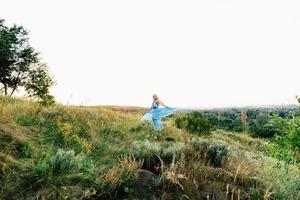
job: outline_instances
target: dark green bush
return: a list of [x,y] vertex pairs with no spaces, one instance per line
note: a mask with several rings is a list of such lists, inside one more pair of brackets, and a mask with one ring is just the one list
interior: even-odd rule
[[258,115],[257,114],[256,118],[251,121],[249,125],[251,131],[254,136],[258,136],[262,137],[269,138],[273,136],[278,132],[276,124],[272,117],[267,113],[262,113]]
[[190,132],[191,133],[209,133],[212,127],[207,117],[202,114],[199,112],[190,112],[192,113],[184,114],[180,115],[175,118],[175,123],[177,128],[183,128]]
[[200,112],[193,112],[189,114],[187,121],[187,127],[188,131],[192,132],[193,133],[208,133],[210,131],[211,127],[210,122],[209,122],[207,117],[203,116]]
[[187,127],[188,114],[179,114],[181,115],[177,115],[175,119],[175,123],[176,127],[182,129]]

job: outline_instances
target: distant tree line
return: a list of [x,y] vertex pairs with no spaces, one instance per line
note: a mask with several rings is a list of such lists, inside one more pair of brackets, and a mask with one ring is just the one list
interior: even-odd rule
[[182,113],[176,116],[174,121],[177,128],[185,129],[191,133],[206,134],[215,129],[219,129],[236,132],[246,132],[252,135],[252,136],[268,138],[271,142],[267,147],[266,152],[272,156],[286,161],[290,163],[293,162],[300,162],[300,111],[298,106],[287,106],[285,107],[258,108],[238,109],[224,109],[204,110]]
[[191,127],[197,126],[195,124],[200,124],[206,128],[190,128],[195,129],[201,130],[201,131],[210,129],[221,129],[229,131],[240,132],[246,132],[251,133],[258,136],[265,137],[271,137],[276,134],[277,128],[275,125],[275,120],[274,116],[286,119],[290,119],[294,116],[300,115],[299,110],[297,106],[290,106],[282,107],[278,106],[278,107],[255,108],[251,108],[243,109],[245,108],[220,109],[200,110],[191,112],[183,113],[176,117],[175,122],[178,127],[181,128],[184,126],[188,126],[188,121]]

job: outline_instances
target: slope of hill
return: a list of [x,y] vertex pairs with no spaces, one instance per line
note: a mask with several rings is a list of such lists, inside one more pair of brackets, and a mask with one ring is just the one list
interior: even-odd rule
[[253,138],[246,134],[226,132],[220,130],[204,135],[197,135],[175,128],[172,117],[165,120],[166,128],[161,132],[156,132],[152,130],[151,124],[140,122],[141,114],[116,112],[106,108],[65,106],[59,105],[47,108],[30,101],[0,96],[0,199],[152,199],[300,199],[300,171],[298,165],[289,165],[265,155],[265,148],[269,141],[263,139]]

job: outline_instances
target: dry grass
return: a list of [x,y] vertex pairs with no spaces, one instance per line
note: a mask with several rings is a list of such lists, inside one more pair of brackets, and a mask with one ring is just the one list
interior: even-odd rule
[[[0,96],[0,178],[1,184],[0,199],[16,194],[14,199],[20,199],[26,194],[29,199],[64,199],[97,198],[101,199],[124,198],[133,198],[131,188],[135,183],[137,176],[137,170],[146,165],[142,162],[150,158],[154,165],[160,169],[154,171],[160,178],[161,184],[153,190],[157,198],[166,199],[294,199],[300,199],[299,190],[300,171],[298,165],[283,165],[275,159],[266,156],[264,150],[269,141],[263,139],[253,138],[246,133],[240,134],[216,131],[209,136],[209,141],[222,141],[229,150],[228,158],[220,167],[213,166],[208,159],[199,156],[199,152],[190,143],[192,137],[201,140],[205,137],[192,135],[185,131],[175,128],[172,120],[168,119],[165,122],[165,129],[161,132],[156,132],[152,130],[151,124],[144,124],[140,122],[141,113],[131,108],[107,107],[82,107],[57,105],[53,107],[45,108],[36,103],[27,100],[10,98]],[[61,171],[59,176],[47,168],[47,163],[51,162],[59,148],[66,151],[75,150],[75,157],[82,154],[84,159],[76,169]],[[131,155],[133,150],[140,156],[138,160]],[[154,156],[149,154],[150,150],[156,152]],[[42,174],[35,174],[36,170]]]

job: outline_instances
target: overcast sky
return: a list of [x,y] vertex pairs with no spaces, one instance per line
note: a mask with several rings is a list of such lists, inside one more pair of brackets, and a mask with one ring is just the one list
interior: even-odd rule
[[157,93],[166,104],[177,107],[213,106],[213,107],[295,103],[294,95],[300,94],[300,0],[241,0],[171,1],[113,0],[102,1],[90,0],[0,0],[0,18],[4,18],[8,24],[14,23],[25,26],[30,32],[30,42],[41,54],[44,62],[48,63],[51,71],[58,83],[52,91],[58,101],[64,103],[91,105],[107,104],[150,106],[152,93]]

